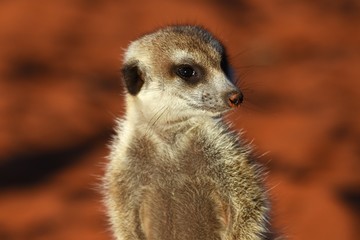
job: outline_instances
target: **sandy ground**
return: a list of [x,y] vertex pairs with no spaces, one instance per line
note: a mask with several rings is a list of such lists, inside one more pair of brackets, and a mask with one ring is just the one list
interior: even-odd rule
[[123,50],[131,40],[144,33],[166,24],[189,23],[204,25],[218,36],[228,48],[230,58],[239,78],[239,85],[245,95],[245,104],[228,117],[236,127],[245,131],[244,137],[256,146],[257,161],[261,162],[268,170],[267,184],[272,201],[274,227],[290,239],[299,240],[360,240],[360,3],[355,0],[304,1],[290,0],[263,1],[257,0],[138,1],[62,0],[46,1],[2,0],[0,7],[0,240],[34,240],[111,239],[99,189],[108,151],[106,145],[110,141],[115,118],[123,113],[122,88],[119,72]]

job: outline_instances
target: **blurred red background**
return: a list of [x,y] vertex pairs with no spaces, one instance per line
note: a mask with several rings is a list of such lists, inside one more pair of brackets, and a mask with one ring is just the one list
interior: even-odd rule
[[55,0],[49,1],[1,0],[0,8],[0,240],[34,240],[111,239],[99,191],[108,149],[106,145],[110,140],[115,118],[123,113],[122,88],[119,72],[123,50],[131,40],[144,33],[167,24],[182,23],[202,24],[216,34],[228,48],[230,59],[240,79],[239,85],[245,94],[245,104],[228,118],[245,131],[245,137],[256,146],[257,161],[263,162],[268,171],[267,184],[273,207],[272,215],[275,227],[289,239],[310,240],[360,239],[360,3],[356,0],[277,0],[273,1],[247,0],[146,1],[82,0]]

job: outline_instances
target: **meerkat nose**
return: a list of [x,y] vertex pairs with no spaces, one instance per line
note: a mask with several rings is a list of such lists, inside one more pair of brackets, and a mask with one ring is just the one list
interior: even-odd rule
[[243,94],[239,91],[233,91],[235,92],[231,92],[228,96],[228,102],[229,106],[233,108],[239,106],[243,101]]

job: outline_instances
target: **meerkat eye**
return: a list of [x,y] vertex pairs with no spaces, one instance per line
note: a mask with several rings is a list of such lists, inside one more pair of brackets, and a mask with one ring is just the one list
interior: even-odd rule
[[190,65],[181,65],[177,68],[176,73],[179,77],[180,77],[185,80],[187,80],[195,76],[196,76],[196,72],[194,68]]

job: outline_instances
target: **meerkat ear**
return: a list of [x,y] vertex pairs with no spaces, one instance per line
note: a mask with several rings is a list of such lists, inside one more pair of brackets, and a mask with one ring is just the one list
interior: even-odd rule
[[141,89],[144,83],[143,75],[140,69],[139,70],[138,62],[133,62],[131,63],[127,63],[123,66],[122,71],[122,75],[127,91],[132,95],[136,96]]

